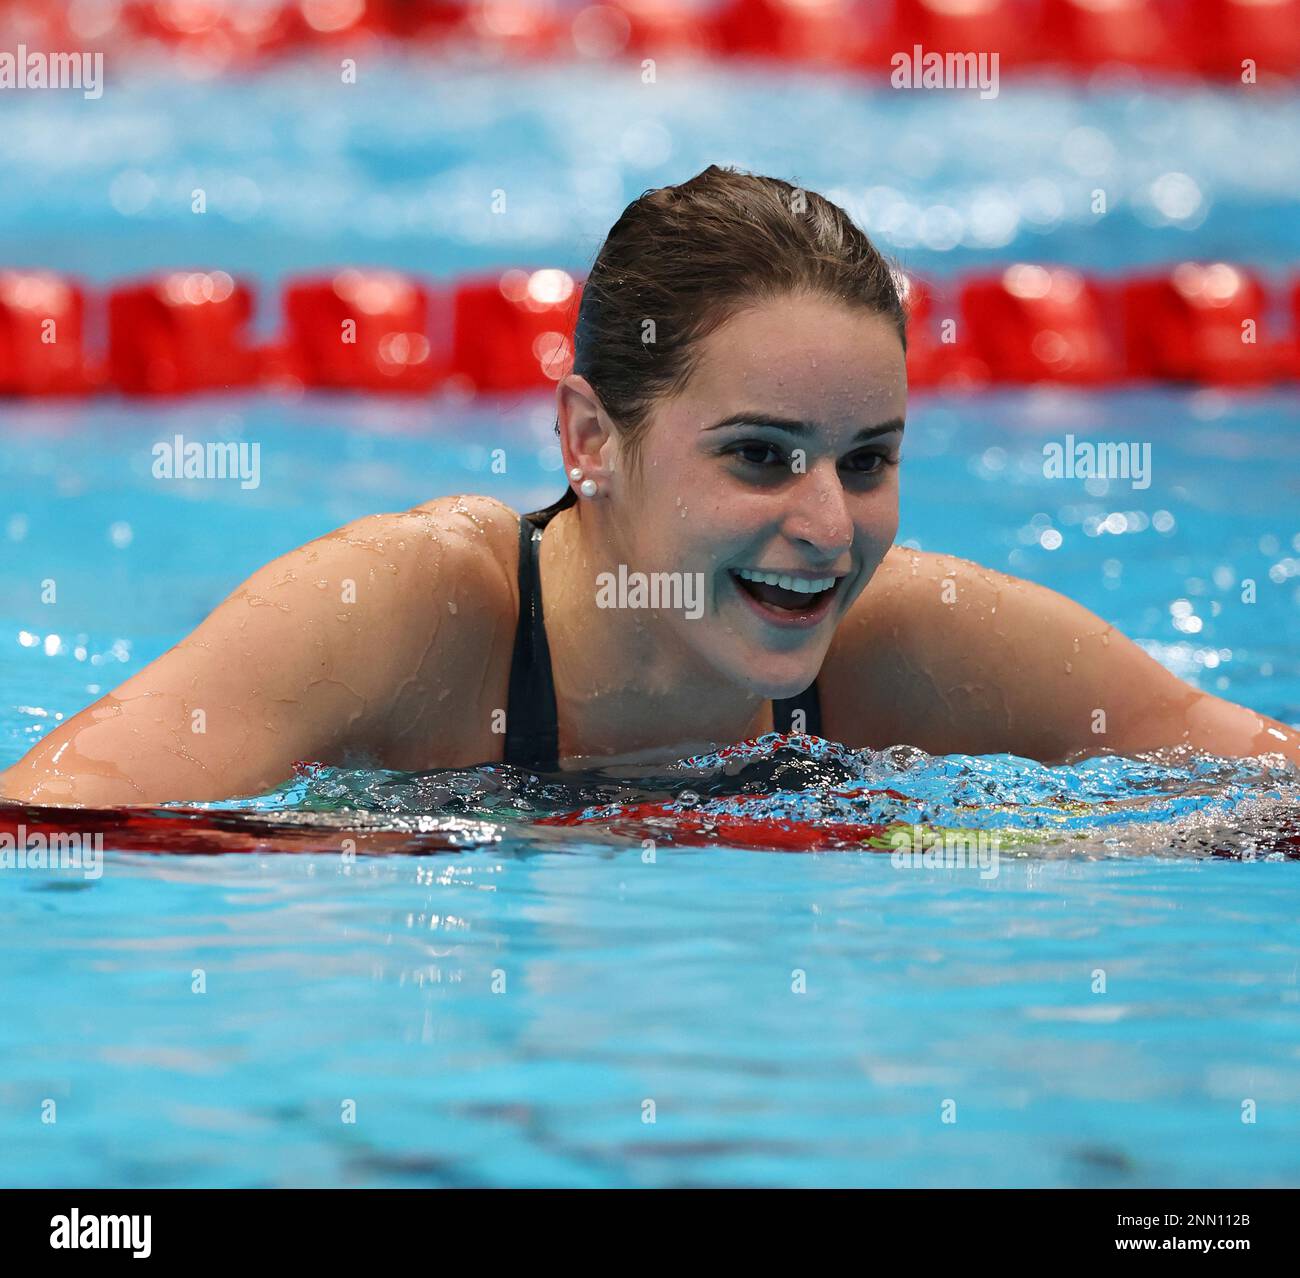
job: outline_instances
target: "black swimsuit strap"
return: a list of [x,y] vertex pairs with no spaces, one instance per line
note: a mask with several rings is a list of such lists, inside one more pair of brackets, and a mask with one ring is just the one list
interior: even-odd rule
[[576,495],[570,487],[563,497],[542,510],[521,516],[518,576],[519,610],[510,675],[504,762],[549,771],[558,769],[558,721],[549,648],[545,629],[540,580],[540,543],[543,530],[556,513],[576,503]]
[[[540,578],[540,545],[543,529],[558,512],[576,504],[576,495],[570,487],[561,498],[544,509],[521,516],[518,576],[519,610],[510,673],[504,762],[549,772],[558,769],[558,720],[550,654],[545,630]],[[796,711],[803,711],[802,731],[809,735],[821,735],[820,701],[816,681],[795,697],[773,701],[774,730],[785,734],[794,731],[793,717]]]
[[791,698],[773,700],[774,731],[785,733],[795,731],[793,716],[796,711],[802,711],[804,716],[800,731],[808,735],[820,736],[822,731],[820,701],[817,683],[815,681],[802,692]]

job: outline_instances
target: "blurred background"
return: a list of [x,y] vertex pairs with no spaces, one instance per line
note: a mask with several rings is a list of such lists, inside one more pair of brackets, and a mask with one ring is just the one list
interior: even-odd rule
[[[1188,682],[1300,724],[1300,411],[1296,400],[1300,155],[1300,0],[619,0],[607,4],[334,0],[0,3],[0,767],[183,637],[254,568],[348,520],[458,492],[484,492],[525,511],[562,492],[553,410],[584,270],[628,201],[718,163],[780,177],[840,202],[899,265],[912,315],[900,540],[1048,584],[1111,621]],[[1294,865],[1162,858],[1189,811],[1224,812],[1265,786],[1252,763],[1187,771],[1106,759],[1090,776],[996,756],[927,765],[924,810],[1047,822],[1056,803],[1097,829],[1069,858],[1005,860],[1001,877],[895,868],[875,854],[799,857],[666,849],[657,868],[593,842],[546,853],[521,843],[436,858],[120,857],[97,885],[0,874],[8,994],[0,1025],[13,1064],[0,1088],[0,1183],[151,1185],[1294,1185],[1299,1144]],[[1049,476],[1043,448],[1075,441],[1150,448],[1150,480]],[[176,440],[258,449],[258,481],[157,475],[154,460]],[[102,92],[32,87],[26,71],[59,51],[103,56]],[[896,85],[901,67],[950,53],[996,74],[988,89]],[[1106,831],[1136,814],[1156,855],[1124,857]],[[339,1097],[360,1098],[360,1124],[339,1123]],[[944,1097],[961,1098],[961,1125],[939,1121]],[[63,1106],[58,1129],[36,1120],[50,1096]],[[212,973],[208,998],[190,993],[193,967]],[[1258,825],[1232,832],[1253,853]]]
[[[1297,635],[1297,250],[1300,246],[1300,4],[1282,0],[731,0],[627,0],[595,5],[556,0],[74,0],[70,4],[0,3],[0,474],[0,763],[182,636],[260,563],[351,518],[457,491],[488,492],[522,509],[550,501],[562,488],[552,409],[583,273],[624,206],[646,189],[685,180],[714,162],[781,177],[840,202],[905,272],[913,314],[909,370],[913,391],[901,539],[1047,582],[1113,620],[1183,676],[1292,721],[1300,717]],[[1067,436],[1151,443],[1153,484],[1045,479],[1042,446]],[[257,443],[261,484],[155,478],[151,449],[180,432],[186,440]],[[19,63],[33,53],[103,55],[99,91],[19,87]],[[900,86],[898,64],[959,53],[995,75],[991,89]],[[356,322],[358,343],[339,347],[339,323]]]
[[[5,265],[72,271],[98,283],[187,264],[221,268],[268,285],[290,272],[342,264],[379,264],[437,276],[528,264],[583,270],[621,209],[646,188],[682,180],[714,162],[782,176],[834,198],[908,267],[941,274],[1021,257],[1113,271],[1195,255],[1283,271],[1296,261],[1300,134],[1293,75],[1300,62],[1300,5],[1266,0],[883,0],[750,0],[718,5],[692,0],[438,2],[434,0],[177,0],[155,3],[77,0],[65,5],[0,3],[6,47],[102,51],[105,89],[98,101],[74,92],[2,92]],[[919,44],[926,52],[969,52],[998,58],[999,94],[891,87],[892,57]],[[206,192],[206,214],[191,211],[193,190]],[[1105,190],[1106,214],[1093,211],[1094,190]],[[1241,83],[1244,59],[1254,61],[1253,82]],[[355,83],[345,81],[344,60],[355,61]]]

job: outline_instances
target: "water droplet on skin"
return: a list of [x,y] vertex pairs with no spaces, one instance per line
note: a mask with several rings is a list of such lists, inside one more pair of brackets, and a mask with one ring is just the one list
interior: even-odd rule
[[455,602],[451,600],[448,600],[448,608],[450,613],[454,615],[458,612],[457,606]]
[[1072,663],[1066,661],[1064,668],[1066,674],[1072,674]]

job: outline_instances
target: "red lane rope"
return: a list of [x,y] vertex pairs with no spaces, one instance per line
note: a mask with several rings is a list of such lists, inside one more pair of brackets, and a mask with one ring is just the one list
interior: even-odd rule
[[[332,274],[291,278],[280,286],[280,329],[269,343],[252,339],[255,288],[223,271],[175,270],[96,292],[57,272],[0,269],[0,395],[34,397],[95,394],[174,395],[223,390],[324,390],[416,394],[510,394],[551,387],[572,368],[572,337],[583,280],[560,268],[513,269],[436,282],[386,270],[349,268]],[[1090,386],[1156,381],[1252,386],[1300,380],[1300,280],[1267,282],[1244,267],[1222,262],[1184,262],[1122,278],[1100,278],[1061,266],[1023,263],[934,283],[903,277],[909,321],[908,376],[912,387],[958,387],[1045,382]],[[93,349],[87,334],[107,330],[107,342]]]
[[48,870],[98,870],[103,851],[157,854],[208,855],[288,853],[309,855],[350,854],[438,854],[464,851],[496,842],[488,823],[466,822],[466,828],[422,832],[287,824],[264,812],[161,807],[65,808],[0,801],[0,851],[8,856],[8,868]]
[[377,42],[394,40],[438,56],[461,52],[491,60],[579,58],[589,60],[660,58],[684,54],[713,59],[750,58],[864,74],[887,83],[893,58],[916,47],[939,55],[997,53],[1001,71],[1043,68],[1082,74],[1117,66],[1161,74],[1206,75],[1255,84],[1300,72],[1300,0],[1128,0],[1122,4],[1098,4],[1096,0],[983,0],[979,5],[953,5],[950,0],[656,0],[610,0],[589,4],[536,0],[113,0],[81,5],[38,5],[29,0],[0,0],[8,38],[48,52],[94,49],[111,59],[156,55],[176,59],[194,74],[209,75],[312,49],[354,58]]

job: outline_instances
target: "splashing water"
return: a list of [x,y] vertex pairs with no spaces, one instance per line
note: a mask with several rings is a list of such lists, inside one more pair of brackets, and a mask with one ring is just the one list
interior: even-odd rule
[[263,822],[402,834],[450,837],[452,847],[517,838],[553,842],[567,830],[591,839],[648,839],[664,845],[709,845],[807,851],[895,850],[909,838],[917,849],[939,837],[961,833],[995,839],[1002,855],[1101,857],[1152,854],[1300,860],[1300,772],[1279,756],[1227,760],[1177,747],[1130,757],[1105,755],[1051,767],[1009,754],[933,756],[909,746],[857,751],[821,738],[773,733],[714,752],[679,760],[657,771],[624,767],[542,774],[508,765],[412,773],[301,765],[292,781],[260,797],[186,806],[189,811],[256,814]]

